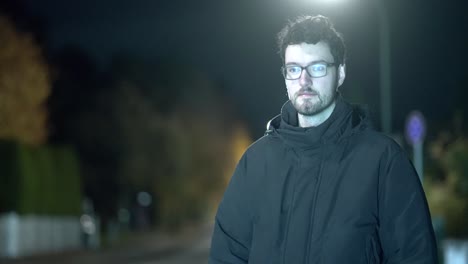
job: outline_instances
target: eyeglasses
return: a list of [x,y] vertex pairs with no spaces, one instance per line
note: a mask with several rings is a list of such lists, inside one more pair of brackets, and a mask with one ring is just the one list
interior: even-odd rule
[[281,68],[282,73],[285,79],[288,80],[294,80],[299,79],[302,74],[303,70],[305,69],[309,76],[312,77],[319,78],[317,77],[322,77],[327,75],[327,68],[336,65],[336,63],[321,62],[317,62],[311,64],[304,67],[297,65],[286,65]]

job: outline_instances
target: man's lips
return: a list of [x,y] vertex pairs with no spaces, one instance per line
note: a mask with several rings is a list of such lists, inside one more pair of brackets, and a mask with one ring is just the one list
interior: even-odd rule
[[309,92],[307,92],[303,91],[305,92],[300,92],[299,91],[298,96],[314,96],[319,95],[315,92],[307,91]]

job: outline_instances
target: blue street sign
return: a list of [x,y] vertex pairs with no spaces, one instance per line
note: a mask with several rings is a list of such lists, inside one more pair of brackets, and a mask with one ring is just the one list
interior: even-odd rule
[[414,146],[415,145],[423,142],[425,137],[426,131],[426,127],[425,120],[421,112],[417,111],[412,111],[409,115],[406,121],[405,130],[406,140],[407,138],[408,143]]

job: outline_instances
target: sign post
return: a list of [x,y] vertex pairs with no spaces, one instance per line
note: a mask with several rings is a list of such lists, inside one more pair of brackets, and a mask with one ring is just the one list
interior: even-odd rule
[[405,128],[405,132],[406,138],[408,142],[413,148],[413,163],[422,183],[423,180],[423,144],[426,132],[426,126],[424,116],[418,111],[412,111],[408,116],[406,122]]

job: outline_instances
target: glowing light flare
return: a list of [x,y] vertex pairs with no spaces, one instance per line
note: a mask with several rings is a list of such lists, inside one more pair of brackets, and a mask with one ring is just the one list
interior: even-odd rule
[[[320,6],[329,5],[341,4],[347,1],[345,0],[299,0],[296,2],[300,2],[301,4],[316,5],[322,5]],[[291,2],[293,2],[292,0]]]
[[84,214],[80,217],[80,221],[82,229],[83,232],[89,235],[93,235],[96,231],[96,226],[93,217],[89,215],[85,214]]
[[137,200],[139,205],[145,207],[147,207],[151,205],[152,201],[152,196],[147,192],[139,192],[137,196]]

